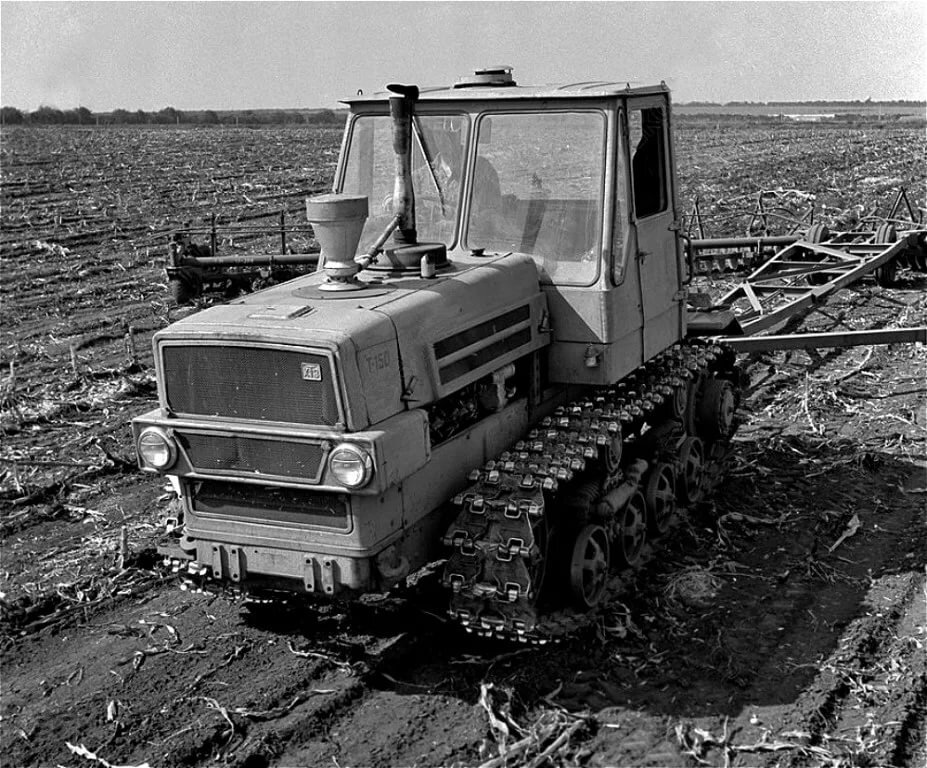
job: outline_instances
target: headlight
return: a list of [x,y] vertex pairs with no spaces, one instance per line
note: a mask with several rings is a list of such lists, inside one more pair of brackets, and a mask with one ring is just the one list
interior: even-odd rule
[[340,444],[332,452],[329,459],[329,469],[332,475],[342,484],[349,488],[356,489],[363,487],[370,481],[373,473],[373,462],[368,453],[358,446],[349,444]]
[[142,431],[138,439],[137,446],[138,453],[146,465],[157,470],[163,470],[173,465],[177,456],[177,451],[174,442],[163,429],[155,427],[148,427]]

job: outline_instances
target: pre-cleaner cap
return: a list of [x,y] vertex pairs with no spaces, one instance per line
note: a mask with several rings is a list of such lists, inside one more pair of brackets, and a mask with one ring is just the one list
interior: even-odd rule
[[330,193],[307,199],[306,204],[307,218],[313,227],[315,236],[321,247],[321,257],[323,268],[332,284],[350,282],[360,269],[360,265],[354,260],[358,245],[368,213],[367,196]]

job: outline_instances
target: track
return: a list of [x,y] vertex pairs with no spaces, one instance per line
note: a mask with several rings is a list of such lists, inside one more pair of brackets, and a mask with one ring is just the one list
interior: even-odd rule
[[[470,473],[473,484],[452,500],[459,512],[443,540],[451,550],[442,581],[452,592],[449,614],[467,630],[482,636],[544,645],[588,624],[608,586],[608,570],[638,568],[646,538],[662,535],[675,516],[677,501],[687,505],[699,501],[721,469],[733,429],[741,378],[731,351],[714,344],[693,342],[667,350],[614,386],[592,390],[587,397],[560,407],[507,452]],[[549,592],[567,592],[580,611],[544,599]],[[723,417],[724,397],[708,395],[710,389],[727,393],[729,410]],[[709,404],[704,425],[698,422],[705,403]]]

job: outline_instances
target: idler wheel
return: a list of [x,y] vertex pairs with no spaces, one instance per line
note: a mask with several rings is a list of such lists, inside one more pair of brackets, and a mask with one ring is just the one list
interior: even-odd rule
[[680,471],[677,481],[677,489],[679,501],[683,504],[693,504],[700,500],[702,493],[702,486],[705,468],[705,453],[702,441],[696,437],[688,437],[682,443],[679,450],[679,457]]
[[[897,271],[897,265],[896,260],[894,257],[874,270],[874,275],[878,284],[883,287],[889,287],[895,282]],[[897,232],[894,226],[888,223],[884,223],[876,230],[874,242],[878,244],[889,244],[897,241]]]
[[608,537],[603,527],[596,525],[587,525],[577,533],[572,550],[570,565],[570,588],[574,600],[582,609],[590,609],[599,603],[607,585],[610,562]]
[[715,378],[711,378],[706,382],[698,407],[698,415],[697,422],[700,434],[710,440],[728,437],[732,433],[736,403],[735,390],[729,381]]
[[647,528],[650,535],[655,537],[663,534],[668,530],[676,511],[675,474],[672,465],[661,461],[653,467],[649,474],[644,493],[647,510]]
[[647,525],[647,512],[646,503],[643,495],[640,491],[636,491],[619,514],[619,521],[615,539],[616,559],[620,567],[635,567],[640,561],[646,539]]

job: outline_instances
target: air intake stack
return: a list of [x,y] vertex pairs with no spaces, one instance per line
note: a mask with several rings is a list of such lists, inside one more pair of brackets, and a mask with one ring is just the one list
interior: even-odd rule
[[355,290],[365,287],[355,278],[362,265],[355,260],[358,245],[368,213],[367,196],[337,194],[333,193],[313,197],[306,201],[307,217],[313,228],[315,236],[321,247],[320,262],[328,278],[327,282],[320,286],[320,290],[331,291],[344,291]]

